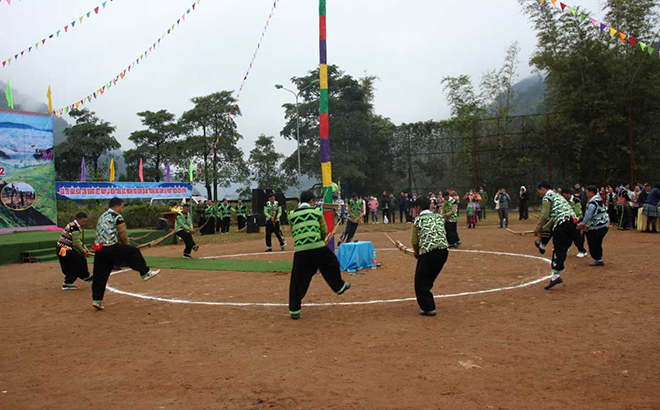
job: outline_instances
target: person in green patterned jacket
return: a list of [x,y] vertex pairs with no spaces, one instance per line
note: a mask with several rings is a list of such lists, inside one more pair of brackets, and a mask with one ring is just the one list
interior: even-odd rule
[[341,276],[339,261],[334,253],[326,246],[325,239],[328,233],[326,223],[321,209],[315,207],[313,192],[306,191],[301,194],[301,203],[297,210],[290,213],[289,218],[291,224],[295,250],[290,281],[289,304],[289,312],[292,319],[300,319],[302,300],[305,296],[314,275],[320,270],[323,277],[330,287],[339,296],[350,288],[350,282],[345,282]]
[[445,191],[443,194],[444,201],[442,207],[441,213],[445,221],[446,236],[448,241],[449,247],[454,248],[458,248],[461,244],[461,242],[457,231],[458,211],[458,206],[454,198],[451,197],[449,192]]
[[238,202],[237,206],[235,210],[237,217],[238,231],[240,232],[244,230],[246,226],[247,214],[247,206],[243,203],[242,199],[239,199]]
[[287,245],[283,238],[280,228],[280,219],[282,215],[282,207],[276,199],[275,193],[269,193],[268,200],[264,209],[264,213],[266,217],[266,252],[272,252],[272,234],[274,233],[279,241],[281,250],[284,251]]
[[364,201],[358,197],[357,193],[353,192],[351,196],[352,199],[348,201],[348,220],[344,231],[340,238],[338,245],[340,245],[345,242],[351,242],[357,230],[358,226],[362,223],[363,219],[363,207]]
[[176,235],[184,241],[185,247],[183,254],[183,258],[191,258],[191,251],[197,251],[199,247],[193,239],[192,234],[194,234],[193,224],[189,204],[183,204],[183,211],[176,216],[175,223],[175,229]]
[[223,199],[222,204],[219,205],[217,209],[217,214],[218,222],[220,226],[221,230],[221,234],[229,234],[229,231],[231,219],[231,214],[233,209],[228,203],[228,199]]
[[540,235],[547,232],[546,223],[551,220],[552,222],[552,230],[551,230],[553,245],[552,270],[552,275],[550,283],[544,289],[549,290],[557,285],[563,283],[561,276],[565,269],[565,262],[568,250],[572,243],[577,222],[572,207],[564,197],[551,189],[551,185],[547,182],[543,181],[538,184],[537,189],[539,194],[542,198],[542,206],[540,218],[537,226],[535,230],[535,234]]
[[431,201],[426,197],[421,195],[414,204],[419,215],[413,222],[412,236],[411,240],[417,261],[414,284],[417,301],[421,310],[420,314],[424,316],[436,316],[436,308],[433,295],[431,291],[436,280],[448,259],[448,243],[445,228],[445,219],[441,214],[430,212]]

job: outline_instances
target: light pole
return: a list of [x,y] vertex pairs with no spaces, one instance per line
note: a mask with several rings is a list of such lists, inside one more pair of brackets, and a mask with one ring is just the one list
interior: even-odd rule
[[299,105],[299,97],[302,92],[315,85],[319,84],[319,80],[314,80],[311,84],[299,91],[297,93],[291,90],[286,88],[280,84],[276,84],[275,88],[279,90],[283,90],[287,91],[291,93],[295,96],[296,104],[297,133],[297,145],[298,167],[298,185],[300,193],[302,193],[302,188],[301,175],[302,177],[301,168],[300,140],[300,128]]

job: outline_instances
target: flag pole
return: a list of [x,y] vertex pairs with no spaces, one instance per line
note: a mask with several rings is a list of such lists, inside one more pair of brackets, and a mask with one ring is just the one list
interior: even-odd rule
[[[328,83],[327,49],[326,22],[326,0],[319,0],[320,56],[319,72],[320,88],[320,107],[319,111],[320,131],[319,133],[323,189],[323,202],[326,204],[332,204],[332,166],[330,156],[329,131],[329,106]],[[332,209],[326,208],[324,211],[324,216],[329,232],[334,232],[334,213]],[[334,252],[335,248],[334,243],[334,237],[328,242],[328,247]]]

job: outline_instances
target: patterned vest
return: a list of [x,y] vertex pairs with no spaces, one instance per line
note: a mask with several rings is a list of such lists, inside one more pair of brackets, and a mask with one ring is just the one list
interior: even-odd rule
[[117,228],[117,222],[123,222],[123,217],[119,214],[109,208],[104,214],[102,214],[97,223],[94,245],[102,244],[105,246],[111,246],[119,243],[119,236]]
[[351,199],[349,202],[349,220],[354,223],[358,223],[360,219],[362,216],[362,210],[363,202],[364,201],[360,200],[355,201]]
[[[74,221],[70,223],[62,230],[61,235],[57,243],[57,248],[65,248],[68,250],[74,250],[73,237],[72,233],[75,231],[82,231],[77,221]],[[83,244],[84,242],[84,235],[83,237]]]
[[271,216],[272,217],[276,217],[279,221],[278,212],[279,214],[279,209],[280,207],[279,202],[276,201],[272,202],[268,201],[266,204],[265,209],[265,214],[267,210],[268,212]]
[[319,221],[323,218],[323,212],[321,209],[304,206],[294,211],[289,214],[295,251],[297,252],[321,248],[326,245],[322,237],[321,226]]
[[215,207],[214,209],[213,205],[207,205],[204,210],[204,214],[207,218],[215,216]]
[[595,195],[594,197],[590,199],[588,203],[588,207],[592,205],[596,207],[592,218],[588,225],[589,230],[596,230],[604,228],[608,226],[610,222],[609,217],[607,212],[607,208],[599,195]]
[[[445,215],[451,212],[453,207],[456,203],[455,199],[451,197],[443,203],[444,211]],[[447,222],[457,222],[458,220],[458,213],[455,213],[447,219]],[[443,225],[443,230],[444,228],[444,223]]]
[[220,204],[217,210],[217,216],[221,218],[230,217],[231,215],[231,207],[232,206],[228,205]]
[[448,249],[448,244],[446,235],[444,218],[440,214],[432,213],[431,213],[418,216],[413,222],[418,231],[419,249],[419,254],[422,255],[437,249]]
[[247,206],[244,204],[240,205],[237,205],[236,212],[238,216],[246,217]]
[[572,208],[568,201],[561,195],[549,189],[542,201],[551,203],[550,216],[553,222],[553,229],[554,229],[561,224],[574,217],[574,213]]
[[192,230],[192,218],[190,213],[181,212],[176,216],[175,223],[175,232],[184,231],[188,232],[188,231]]

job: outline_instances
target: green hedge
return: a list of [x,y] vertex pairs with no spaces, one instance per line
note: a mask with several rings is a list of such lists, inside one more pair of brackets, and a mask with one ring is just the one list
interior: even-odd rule
[[[94,229],[98,218],[108,209],[105,201],[86,201],[79,203],[60,199],[57,203],[57,217],[59,226],[63,227],[75,218],[75,215],[80,212],[85,212],[88,216],[87,229]],[[137,202],[139,203],[130,203],[124,207],[122,214],[126,221],[129,229],[146,228],[155,228],[157,219],[161,216],[159,213],[169,211],[168,205],[160,205],[152,206],[147,203]]]

